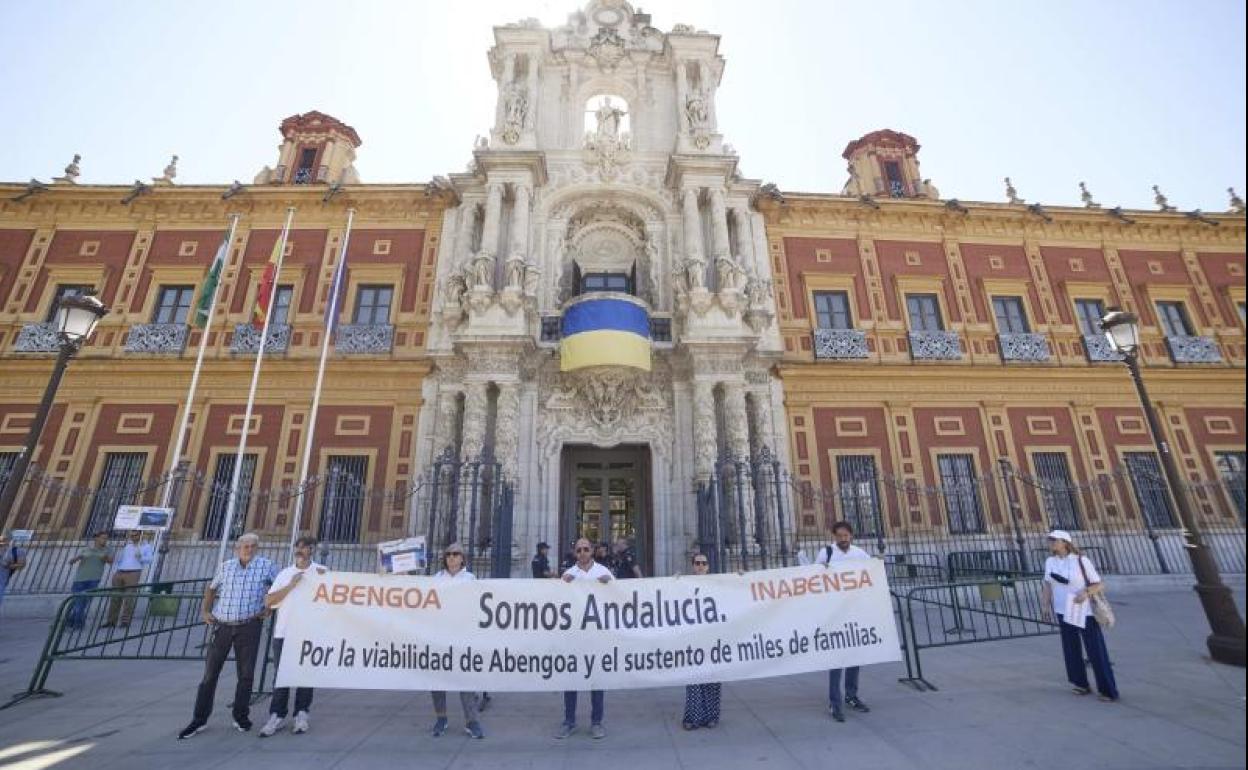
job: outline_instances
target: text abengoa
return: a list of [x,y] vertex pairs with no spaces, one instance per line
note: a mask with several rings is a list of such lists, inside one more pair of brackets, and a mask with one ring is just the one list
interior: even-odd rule
[[431,578],[347,573],[310,576],[282,603],[288,629],[277,685],[364,689],[532,691],[650,687],[757,678],[900,660],[900,652],[883,563],[875,559],[832,566],[806,566],[736,575],[688,576],[598,583],[543,580],[484,580],[472,582],[438,582]]

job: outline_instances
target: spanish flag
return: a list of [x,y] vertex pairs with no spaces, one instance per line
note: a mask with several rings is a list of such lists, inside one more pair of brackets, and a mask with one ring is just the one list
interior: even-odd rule
[[650,371],[650,340],[648,311],[641,302],[620,297],[606,297],[589,295],[564,308],[561,329],[561,371],[569,371],[594,366],[624,366]]
[[252,324],[255,329],[263,331],[265,321],[275,288],[274,284],[277,267],[281,255],[282,243],[283,239],[279,233],[261,279],[253,311]]

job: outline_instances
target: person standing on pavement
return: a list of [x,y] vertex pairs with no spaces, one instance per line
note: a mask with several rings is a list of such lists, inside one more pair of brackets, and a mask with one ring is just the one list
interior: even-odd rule
[[[435,580],[454,582],[475,581],[475,576],[465,568],[465,559],[462,545],[453,542],[444,549],[442,565],[442,569],[433,576]],[[465,720],[465,731],[468,736],[481,740],[485,735],[479,719],[478,702],[478,694],[474,692],[459,692],[459,696]],[[434,738],[445,734],[449,724],[447,713],[447,693],[443,691],[431,691],[435,717],[435,722],[431,731]]]
[[[1051,556],[1046,559],[1044,570],[1045,574],[1041,602],[1043,619],[1050,620],[1056,616],[1060,630],[1067,677],[1076,695],[1088,695],[1091,691],[1084,660],[1084,651],[1092,667],[1100,700],[1104,702],[1118,701],[1119,694],[1101,626],[1090,609],[1090,598],[1105,590],[1101,578],[1091,560],[1077,549],[1069,532],[1054,529],[1048,536]],[[1082,618],[1066,617],[1069,611],[1082,614]]]
[[536,552],[531,562],[531,572],[533,578],[550,578],[555,576],[550,566],[548,553],[549,551],[549,546],[545,541],[537,543]]
[[[280,664],[286,630],[287,612],[278,609],[287,596],[299,585],[308,571],[313,570],[318,574],[325,574],[327,568],[311,560],[319,541],[311,536],[302,536],[296,540],[294,564],[285,568],[278,573],[264,599],[264,607],[277,613],[273,623],[273,656],[275,677]],[[270,714],[268,720],[258,733],[261,738],[270,737],[284,726],[287,715],[291,687],[274,688],[270,701]],[[309,711],[313,698],[313,689],[306,687],[295,688],[293,734],[305,734],[309,728]]]
[[[111,587],[115,590],[131,594],[135,592],[134,587],[138,585],[144,568],[152,561],[153,551],[149,543],[140,541],[142,533],[138,530],[130,530],[127,542],[122,548],[114,564],[114,571]],[[132,619],[136,601],[133,596],[115,596],[111,599],[106,620],[100,627],[107,628],[120,624],[121,628],[128,627]]]
[[248,533],[239,537],[235,546],[236,557],[222,563],[205,591],[202,606],[202,619],[211,629],[203,677],[198,687],[192,720],[178,735],[179,740],[192,737],[204,729],[211,714],[219,676],[232,648],[236,659],[237,682],[232,706],[233,726],[244,733],[253,727],[249,717],[251,691],[264,620],[268,612],[264,600],[277,575],[276,565],[268,558],[257,555],[260,539],[255,533]]
[[6,591],[8,582],[12,576],[25,567],[26,559],[26,552],[12,537],[12,533],[6,534],[0,531],[0,602],[2,602]]
[[[564,572],[561,579],[569,584],[575,581],[597,581],[604,584],[610,582],[613,578],[611,571],[604,565],[596,562],[593,556],[594,547],[587,538],[582,538],[575,541],[574,550],[576,562]],[[564,720],[554,737],[558,739],[566,738],[574,733],[576,724],[576,710],[578,695],[577,691],[564,691]],[[595,739],[605,738],[606,733],[602,723],[604,717],[605,703],[604,690],[591,690],[591,736]]]
[[[701,728],[714,728],[719,724],[721,697],[721,683],[705,683],[686,686],[686,700],[682,726],[686,731]],[[699,576],[707,575],[709,571],[709,557],[702,553],[695,553],[692,558],[693,574]]]
[[[867,713],[871,710],[858,696],[860,667],[854,666],[843,669],[830,669],[829,674],[829,711],[833,719],[838,722],[845,722],[843,705],[859,713]],[[853,544],[853,528],[847,521],[839,521],[833,525],[833,543],[820,550],[816,563],[826,566],[846,561],[871,558],[868,553]],[[844,697],[842,698],[842,674],[844,678]]]
[[[69,561],[70,566],[77,565],[71,584],[71,593],[79,595],[96,588],[100,585],[107,565],[112,563],[113,559],[108,544],[109,530],[102,530],[95,533],[92,542]],[[90,601],[88,597],[78,596],[74,601],[68,615],[66,624],[68,628],[79,629],[84,626],[86,613]]]

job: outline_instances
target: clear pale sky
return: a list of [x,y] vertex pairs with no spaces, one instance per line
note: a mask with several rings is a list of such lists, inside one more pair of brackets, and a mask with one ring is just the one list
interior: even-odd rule
[[[1031,0],[898,0],[885,4],[854,0],[653,0],[641,3],[661,31],[683,22],[719,34],[726,68],[718,99],[720,129],[739,152],[743,172],[793,191],[838,192],[846,178],[840,153],[848,141],[878,127],[905,131],[920,140],[922,170],[947,198],[1002,201],[1002,177],[1009,174],[1024,199],[1077,206],[1081,179],[1105,206],[1151,208],[1154,183],[1181,209],[1226,210],[1228,185],[1245,194],[1245,4],[1240,0]],[[180,155],[178,183],[249,182],[262,166],[276,162],[277,124],[288,115],[318,108],[356,127],[363,140],[357,165],[364,182],[418,182],[465,167],[474,135],[486,133],[493,114],[494,87],[486,61],[493,26],[532,16],[554,26],[580,5],[570,0],[419,1],[233,0],[158,2],[154,0],[11,0],[0,4],[0,105],[0,181],[58,176],[75,151],[83,154],[81,183],[125,184],[158,175],[172,153]]]

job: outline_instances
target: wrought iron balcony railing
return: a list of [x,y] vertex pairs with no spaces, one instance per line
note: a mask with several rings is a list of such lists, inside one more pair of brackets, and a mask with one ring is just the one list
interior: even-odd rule
[[1212,338],[1201,336],[1176,335],[1167,337],[1166,340],[1172,359],[1175,363],[1218,363],[1222,361],[1222,357],[1216,343]]
[[184,350],[189,334],[189,328],[186,324],[164,323],[153,323],[151,324],[137,324],[131,327],[128,333],[125,345],[126,352],[137,353],[178,354]]
[[1047,340],[1044,334],[1030,333],[1010,333],[997,335],[1003,361],[1042,362],[1049,360],[1051,356]]
[[391,352],[393,347],[394,327],[390,324],[345,324],[338,327],[335,340],[335,348],[338,352],[348,354],[379,354]]
[[959,336],[956,332],[946,331],[910,331],[909,340],[911,355],[914,360],[959,360],[964,356]]
[[869,356],[865,333],[859,330],[849,329],[815,329],[813,334],[815,359],[823,360],[864,359]]
[[[261,332],[250,323],[236,324],[231,344],[231,353],[256,353],[259,347]],[[291,328],[289,324],[271,324],[265,346],[265,353],[282,353],[288,351],[291,335]]]
[[60,342],[55,323],[51,322],[25,324],[20,331],[14,345],[15,352],[32,353],[54,353],[60,350]]
[[1123,361],[1122,355],[1113,349],[1107,338],[1103,334],[1099,335],[1083,335],[1083,341],[1088,361],[1095,362]]

